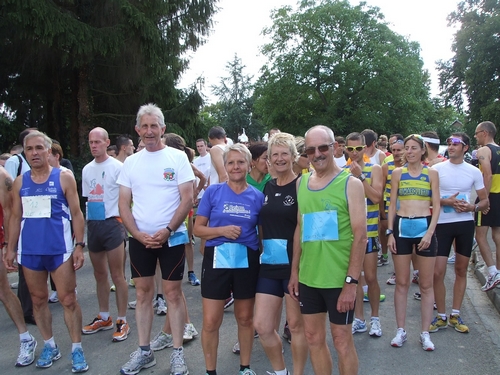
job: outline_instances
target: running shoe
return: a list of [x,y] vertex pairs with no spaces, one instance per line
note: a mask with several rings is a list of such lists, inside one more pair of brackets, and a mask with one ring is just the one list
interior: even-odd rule
[[357,318],[355,318],[352,324],[352,334],[357,333],[362,333],[367,331],[366,321],[365,320],[361,320]]
[[85,359],[84,354],[82,348],[76,348],[72,353],[72,372],[75,373],[79,373],[86,372],[89,368],[89,367]]
[[419,292],[415,292],[413,295],[414,299],[419,300],[420,302],[421,298],[421,293]]
[[11,289],[18,289],[18,287],[19,283],[17,282],[13,282],[15,283],[11,283],[10,286]]
[[116,330],[113,334],[112,340],[113,342],[117,342],[126,340],[130,331],[130,327],[129,324],[121,319],[118,319],[116,323]]
[[128,283],[128,284],[130,287],[134,287],[135,289],[135,283],[133,279],[131,278]]
[[233,353],[239,355],[240,353],[240,349],[239,342],[236,342],[233,347],[232,350]]
[[420,335],[420,341],[422,345],[423,350],[428,351],[434,351],[435,349],[435,347],[430,338],[429,332],[422,332]]
[[405,341],[406,343],[407,339],[407,335],[406,331],[402,328],[398,328],[397,331],[396,335],[391,341],[391,346],[396,347],[402,347]]
[[233,293],[231,292],[231,293],[230,297],[229,297],[225,300],[224,309],[226,309],[230,307],[234,302]]
[[494,288],[495,288],[496,285],[500,284],[500,272],[498,272],[494,275],[489,275],[487,281],[484,286],[481,287],[481,290],[485,292],[486,292]]
[[389,264],[388,256],[387,258],[383,256],[380,256],[378,259],[377,266],[380,267],[384,266]]
[[197,331],[192,323],[186,323],[185,326],[183,336],[183,340],[185,341],[189,341],[198,336],[198,332]]
[[188,273],[188,279],[192,286],[199,286],[201,284],[199,279],[196,276],[194,272],[190,273]]
[[386,284],[391,285],[395,285],[396,283],[396,275],[394,272],[388,280],[387,280]]
[[[273,372],[266,371],[267,375],[277,375],[275,374],[277,373]],[[289,371],[287,369],[286,375],[290,375]]]
[[47,368],[52,366],[53,362],[61,358],[61,354],[57,345],[53,349],[49,344],[45,344],[41,354],[36,363],[36,367],[41,368]]
[[448,258],[447,263],[450,264],[454,264],[456,260],[456,254],[454,254]]
[[370,321],[370,328],[369,335],[372,337],[381,337],[382,335],[382,331],[381,327],[380,320],[379,318],[374,318],[372,317]]
[[178,348],[180,349],[174,349],[171,354],[170,361],[170,375],[188,375],[189,373],[186,363],[185,364],[184,352],[182,348]]
[[100,315],[99,313],[98,315],[90,324],[83,327],[82,332],[84,334],[92,334],[102,330],[107,330],[112,329],[114,325],[113,324],[112,318],[109,316],[107,320],[103,320]]
[[465,325],[459,315],[450,315],[448,322],[448,325],[452,327],[457,331],[461,333],[468,333],[469,329],[467,325]]
[[[128,302],[128,308],[131,309],[136,309],[137,301],[136,300]],[[158,303],[156,299],[154,299],[152,303],[153,309],[155,309],[157,307]]]
[[112,292],[116,292],[116,287],[113,283],[113,285],[111,285],[110,290]]
[[239,371],[239,375],[256,375],[256,373],[252,370],[250,368],[246,368],[246,369]]
[[448,321],[446,318],[444,319],[439,315],[434,318],[429,327],[429,332],[433,333],[436,332],[441,329],[446,329],[448,325]]
[[48,300],[49,303],[55,303],[59,302],[58,295],[57,291],[53,291],[50,296]]
[[153,339],[150,343],[151,349],[154,351],[158,351],[168,347],[168,348],[173,347],[173,336],[170,334],[165,333],[161,330]]
[[[364,293],[363,302],[369,302],[369,298],[367,293]],[[384,302],[386,298],[387,297],[383,294],[380,294],[379,300],[381,301],[379,302]]]
[[37,346],[37,342],[34,337],[30,335],[30,340],[22,341],[21,340],[19,354],[16,363],[15,367],[24,367],[29,365],[34,362],[35,351]]
[[415,273],[413,274],[412,283],[417,284],[419,284],[419,277],[418,273]]
[[156,310],[157,315],[159,315],[163,316],[167,314],[167,307],[166,303],[164,299],[160,297],[160,298],[157,299],[157,308],[156,306],[157,312]]
[[120,369],[120,373],[126,375],[135,375],[144,368],[149,368],[156,365],[156,361],[154,357],[153,350],[148,353],[143,354],[141,349],[139,348],[130,355],[130,360]]
[[292,336],[291,332],[287,323],[286,323],[284,327],[284,330],[282,336],[287,342],[291,344],[291,340]]

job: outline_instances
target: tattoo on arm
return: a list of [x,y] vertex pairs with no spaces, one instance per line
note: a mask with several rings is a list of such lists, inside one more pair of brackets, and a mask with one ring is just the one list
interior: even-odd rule
[[484,160],[485,160],[485,157],[483,156],[479,156],[479,158],[477,159]]
[[8,191],[12,191],[13,183],[12,179],[10,177],[6,177],[8,178],[5,178],[5,184],[6,186]]

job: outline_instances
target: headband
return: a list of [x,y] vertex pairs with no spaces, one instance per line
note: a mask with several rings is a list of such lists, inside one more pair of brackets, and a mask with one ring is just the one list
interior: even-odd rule
[[433,144],[438,144],[438,145],[440,144],[440,140],[439,139],[424,137],[422,137],[425,142]]

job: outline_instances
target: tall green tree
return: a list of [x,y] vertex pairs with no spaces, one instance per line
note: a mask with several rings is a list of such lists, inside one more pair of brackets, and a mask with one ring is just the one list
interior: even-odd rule
[[212,85],[212,92],[218,99],[217,105],[210,108],[215,119],[217,119],[230,137],[236,142],[240,133],[241,135],[243,128],[249,138],[256,139],[263,134],[263,126],[253,115],[253,93],[252,76],[246,75],[243,71],[245,67],[241,60],[236,54],[231,62],[226,63],[226,69],[227,75],[221,78],[219,85]]
[[[450,14],[448,18],[451,25],[461,26],[455,35],[452,50],[455,54],[449,61],[442,61],[437,65],[440,72],[440,86],[443,91],[444,98],[459,109],[468,112],[469,120],[475,124],[488,119],[498,125],[500,125],[500,0],[466,0],[459,3],[456,11]],[[467,100],[464,104],[464,95]]]
[[417,130],[425,127],[427,114],[433,110],[429,98],[429,78],[419,54],[420,46],[415,42],[411,42],[389,29],[380,10],[362,3],[352,7],[348,1],[325,0],[321,1],[303,0],[296,10],[287,5],[272,12],[272,25],[263,31],[272,41],[261,48],[268,60],[257,83],[255,111],[267,125],[300,135],[309,127],[316,124],[328,125],[340,134],[370,128],[380,133],[404,132],[408,129]]
[[187,65],[186,52],[201,46],[209,32],[217,0],[147,0],[1,0],[0,5],[0,32],[2,53],[0,57],[0,99],[15,115],[15,122],[24,126],[37,126],[62,142],[74,156],[79,156],[85,149],[87,133],[92,126],[103,126],[111,133],[135,133],[133,127],[137,108],[146,102],[155,102],[164,110],[167,122],[185,137],[195,137],[198,114],[202,104],[202,98],[195,88],[181,92],[174,87]]

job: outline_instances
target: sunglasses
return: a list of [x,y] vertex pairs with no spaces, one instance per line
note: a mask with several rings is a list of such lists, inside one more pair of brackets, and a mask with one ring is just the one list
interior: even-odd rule
[[403,140],[399,140],[399,139],[391,143],[391,146],[395,144],[402,144],[403,146],[404,142]]
[[302,157],[306,158],[309,156],[305,153],[301,154],[300,157]]
[[346,146],[346,150],[349,152],[354,152],[352,151],[360,152],[367,146],[365,145],[361,146]]
[[[323,153],[328,151],[329,148],[333,146],[334,143],[332,142],[333,143],[321,145],[317,147],[318,151]],[[316,147],[308,147],[303,151],[308,155],[314,155],[316,151]]]
[[424,141],[422,136],[419,134],[412,134],[408,136],[405,139],[405,141],[411,138],[416,138],[422,141],[422,142]]
[[447,140],[447,144],[448,146],[452,145],[456,145],[461,144],[464,146],[466,146],[466,143],[462,140],[460,138],[450,137]]

